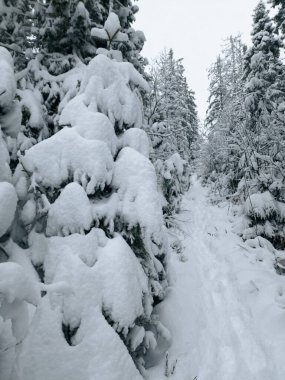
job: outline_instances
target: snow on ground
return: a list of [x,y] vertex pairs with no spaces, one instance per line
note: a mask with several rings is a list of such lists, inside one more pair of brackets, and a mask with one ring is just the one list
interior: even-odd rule
[[[285,368],[283,361],[285,350],[285,310],[281,307],[285,297],[285,277],[277,274],[274,269],[274,253],[251,242],[247,244],[239,237],[231,231],[232,225],[237,219],[231,212],[229,204],[212,205],[207,196],[207,190],[202,187],[194,176],[189,193],[185,196],[181,214],[177,216],[184,231],[183,245],[186,247],[184,253],[185,260],[181,260],[181,255],[172,254],[171,263],[176,278],[166,300],[157,307],[163,322],[172,333],[173,343],[169,350],[168,366],[169,378],[179,380],[192,380],[197,376],[197,380],[285,380]],[[158,365],[149,370],[149,380],[165,379],[165,357]],[[177,359],[174,374],[170,373]]]

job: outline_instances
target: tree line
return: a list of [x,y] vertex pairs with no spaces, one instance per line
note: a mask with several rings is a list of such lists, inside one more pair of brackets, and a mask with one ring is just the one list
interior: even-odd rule
[[[285,196],[284,167],[285,143],[284,134],[285,68],[281,57],[284,47],[284,3],[280,1],[270,1],[268,8],[264,2],[260,1],[253,13],[252,45],[248,48],[244,45],[240,36],[231,37],[227,40],[222,52],[209,71],[210,87],[209,107],[207,113],[206,123],[208,135],[201,151],[204,178],[214,183],[221,196],[243,204],[245,217],[243,228],[240,232],[245,239],[261,236],[270,240],[277,248],[284,248],[284,206]],[[272,20],[270,14],[270,7],[275,8],[275,15]]]

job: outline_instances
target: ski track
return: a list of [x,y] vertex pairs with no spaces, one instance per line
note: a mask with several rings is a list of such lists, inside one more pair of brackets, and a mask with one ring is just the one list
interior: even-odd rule
[[[207,197],[207,190],[203,188],[194,175],[190,190],[183,200],[182,211],[179,217],[185,219],[185,223],[181,224],[185,232],[185,250],[186,262],[179,261],[176,257],[172,259],[177,277],[166,300],[157,307],[165,325],[169,327],[173,337],[172,345],[169,350],[169,358],[170,366],[177,358],[177,364],[174,374],[168,377],[174,380],[193,380],[196,375],[198,380],[285,380],[285,372],[278,374],[278,370],[270,358],[269,345],[265,345],[261,340],[251,311],[246,302],[240,296],[238,288],[236,273],[231,261],[231,251],[236,252],[238,245],[241,241],[239,237],[230,231],[231,226],[228,217],[227,207],[212,206]],[[149,370],[149,380],[165,379],[164,372],[164,360],[159,365]]]

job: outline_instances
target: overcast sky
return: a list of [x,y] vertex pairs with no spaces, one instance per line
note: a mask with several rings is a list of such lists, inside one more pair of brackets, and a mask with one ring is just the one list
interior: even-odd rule
[[189,84],[196,94],[196,99],[200,118],[204,119],[207,106],[208,88],[207,70],[220,52],[223,41],[227,36],[242,33],[244,43],[249,44],[253,10],[257,4],[259,0],[139,0],[138,4],[140,9],[136,16],[135,28],[143,31],[147,39],[143,53],[148,58],[154,58],[165,48],[173,48],[176,58],[184,58],[184,64]]

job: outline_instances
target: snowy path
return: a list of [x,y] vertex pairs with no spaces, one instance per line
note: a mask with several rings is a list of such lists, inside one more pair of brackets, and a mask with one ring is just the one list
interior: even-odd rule
[[[285,286],[284,277],[276,275],[270,264],[269,270],[266,261],[254,260],[256,254],[253,249],[244,248],[241,239],[231,232],[227,206],[212,206],[207,200],[207,192],[194,177],[190,191],[185,198],[179,218],[184,219],[182,225],[186,234],[184,243],[187,262],[182,262],[174,255],[171,260],[176,274],[175,283],[165,302],[158,306],[165,324],[172,331],[173,343],[169,351],[169,360],[170,364],[177,359],[177,364],[174,374],[168,377],[174,380],[193,380],[196,375],[198,380],[285,380],[285,370],[282,359],[285,353],[285,310],[280,308],[274,300],[278,286]],[[164,372],[165,363],[161,364],[150,371],[149,379],[154,380],[165,379]]]

